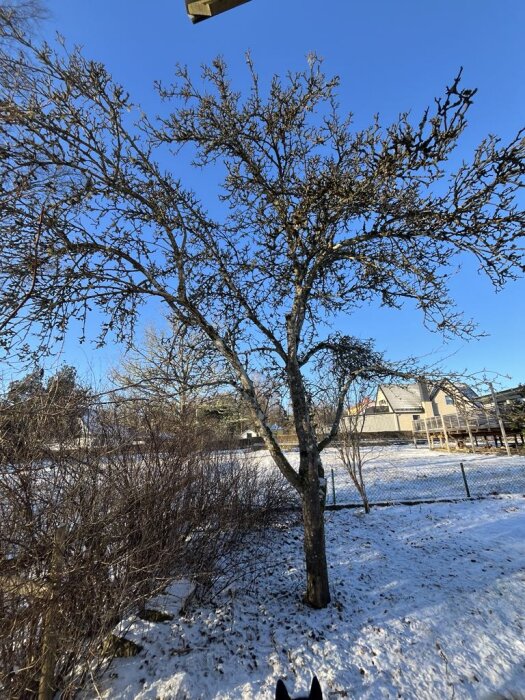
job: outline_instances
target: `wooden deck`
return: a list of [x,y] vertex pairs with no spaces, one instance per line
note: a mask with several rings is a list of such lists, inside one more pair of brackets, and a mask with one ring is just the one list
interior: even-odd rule
[[[469,440],[473,447],[478,445],[478,438],[482,438],[487,444],[489,436],[496,446],[503,446],[505,442],[499,422],[495,414],[487,412],[472,412],[465,415],[446,415],[413,421],[413,434],[415,439],[422,436],[426,437],[430,447],[432,447],[436,439],[441,443],[448,444],[449,439],[459,443]],[[518,447],[518,437],[522,446],[525,440],[519,431],[514,430],[508,425],[503,426],[510,446]]]

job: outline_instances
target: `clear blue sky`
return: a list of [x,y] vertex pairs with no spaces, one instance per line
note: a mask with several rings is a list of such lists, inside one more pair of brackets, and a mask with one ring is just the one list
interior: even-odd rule
[[[519,0],[336,0],[256,0],[194,27],[185,16],[184,0],[48,0],[51,18],[41,33],[49,38],[55,28],[71,43],[83,44],[86,54],[101,61],[146,109],[155,111],[157,102],[152,86],[154,79],[169,80],[176,62],[188,64],[193,71],[219,54],[227,60],[240,87],[246,82],[243,54],[249,49],[261,77],[305,67],[305,55],[312,50],[324,58],[327,72],[341,75],[340,106],[354,113],[356,127],[366,126],[376,112],[384,123],[394,120],[399,112],[410,110],[416,118],[464,66],[464,85],[480,89],[470,116],[470,126],[461,143],[465,158],[489,131],[508,140],[525,122],[525,1]],[[497,295],[473,268],[466,268],[454,283],[457,300],[468,316],[475,318],[490,337],[466,344],[457,342],[444,346],[440,337],[424,331],[419,316],[412,311],[394,312],[367,309],[348,321],[347,332],[365,337],[374,337],[391,358],[437,351],[452,369],[496,370],[512,376],[506,385],[525,381],[523,317],[525,282],[519,281]],[[78,366],[82,373],[103,374],[106,366],[115,363],[121,351],[116,346],[97,351],[70,338],[65,344],[63,360]]]

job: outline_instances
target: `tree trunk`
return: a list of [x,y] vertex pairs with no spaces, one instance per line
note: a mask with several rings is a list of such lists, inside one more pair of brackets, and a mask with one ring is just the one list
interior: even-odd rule
[[[296,363],[290,362],[288,366],[288,376],[295,428],[299,444],[300,453],[299,476],[300,485],[299,490],[302,500],[304,532],[304,547],[307,582],[304,602],[314,608],[324,608],[330,603],[330,597],[325,546],[324,519],[324,506],[326,498],[326,483],[314,426],[311,420],[308,398],[299,367]],[[292,340],[296,335],[289,333]]]
[[304,530],[304,546],[307,582],[306,591],[304,598],[305,603],[314,608],[324,608],[330,603],[330,597],[325,544],[324,519],[324,496],[326,489],[320,478],[320,458],[318,454],[303,454],[301,459],[309,462],[308,467],[305,472],[304,488],[302,492],[302,503]]
[[310,487],[303,495],[302,507],[303,511],[304,533],[304,546],[307,582],[304,602],[314,608],[324,608],[330,603],[330,597],[325,549],[324,514],[318,490]]

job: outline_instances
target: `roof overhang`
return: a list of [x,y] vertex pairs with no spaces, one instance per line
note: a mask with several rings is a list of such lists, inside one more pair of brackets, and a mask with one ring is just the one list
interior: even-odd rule
[[187,12],[192,22],[196,23],[212,17],[250,1],[251,0],[185,0]]

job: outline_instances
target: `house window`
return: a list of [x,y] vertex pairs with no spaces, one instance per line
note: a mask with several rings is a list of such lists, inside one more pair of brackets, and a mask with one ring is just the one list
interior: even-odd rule
[[419,420],[420,417],[419,414],[412,416],[412,420],[415,421]]
[[445,396],[445,401],[446,405],[454,405],[454,400],[453,398],[449,396]]

